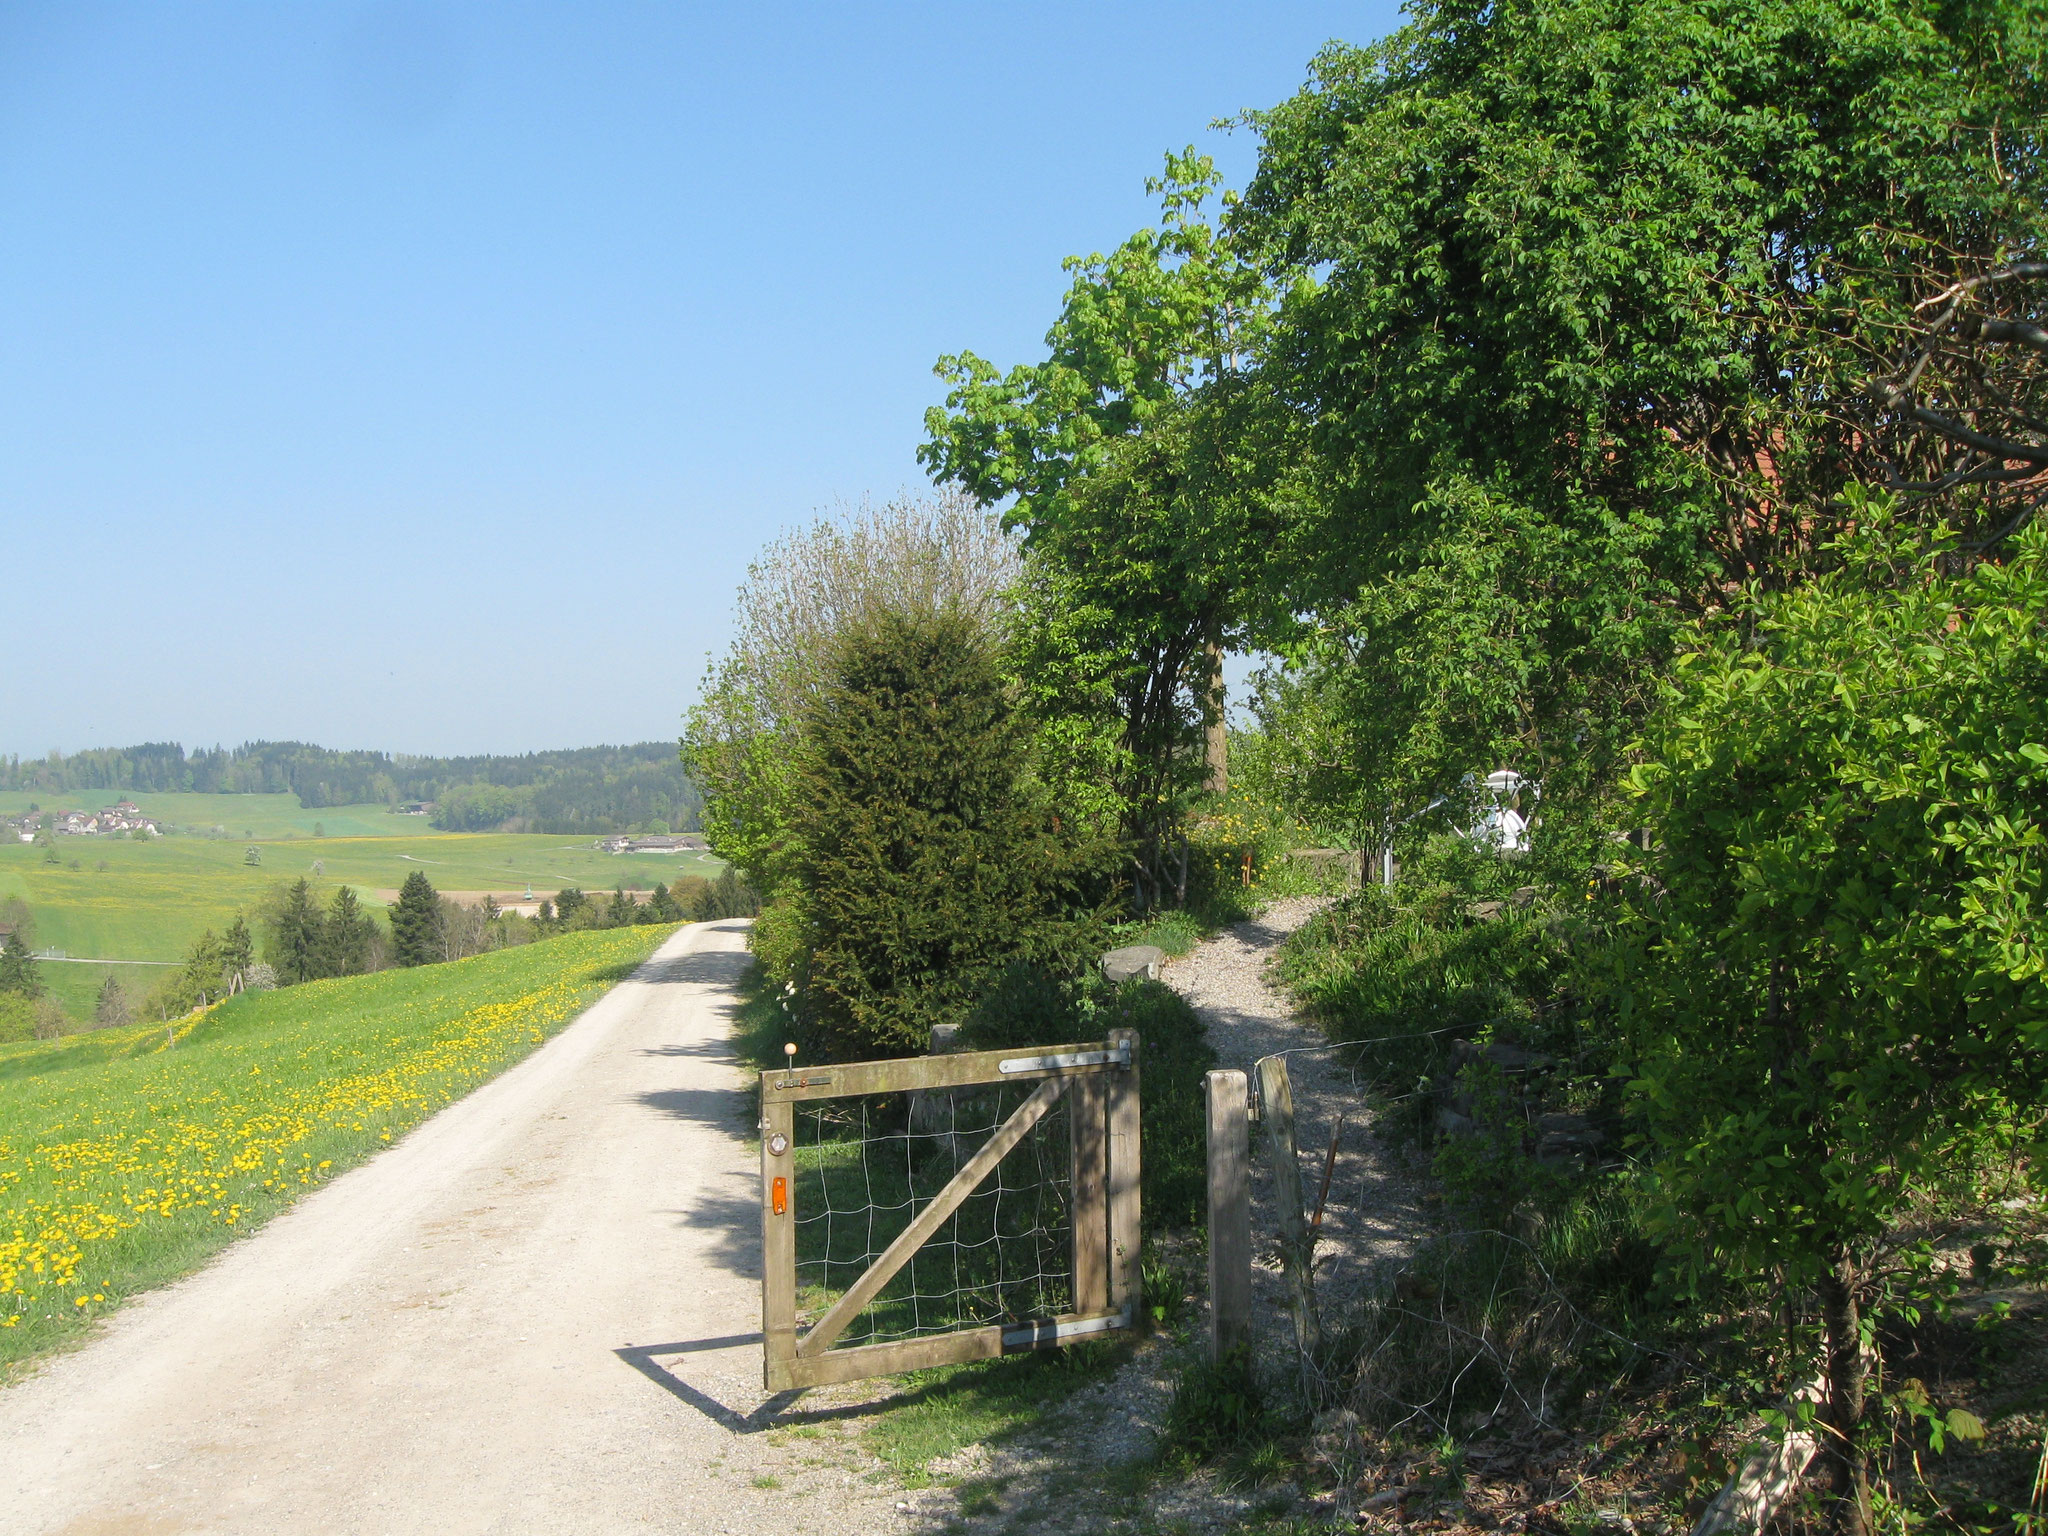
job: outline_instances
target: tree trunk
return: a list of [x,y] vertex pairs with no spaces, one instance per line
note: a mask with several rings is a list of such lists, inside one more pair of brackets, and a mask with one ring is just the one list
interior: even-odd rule
[[1227,791],[1228,780],[1227,765],[1228,756],[1227,729],[1224,714],[1224,686],[1222,674],[1222,651],[1219,643],[1213,639],[1205,644],[1209,695],[1206,708],[1205,755],[1207,770],[1205,789],[1212,794],[1221,795]]
[[1860,1438],[1865,1406],[1866,1363],[1862,1348],[1855,1268],[1851,1257],[1841,1254],[1820,1287],[1826,1333],[1827,1433],[1824,1444],[1831,1471],[1831,1490],[1836,1501],[1831,1527],[1842,1536],[1867,1536],[1870,1523],[1870,1493],[1866,1460]]

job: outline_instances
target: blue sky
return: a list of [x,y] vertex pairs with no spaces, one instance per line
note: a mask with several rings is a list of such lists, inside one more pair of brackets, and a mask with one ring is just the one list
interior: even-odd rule
[[764,541],[837,502],[912,487],[936,355],[967,346],[1004,364],[1036,356],[1062,290],[1061,256],[1105,248],[1154,216],[1142,188],[1167,148],[1198,142],[1241,184],[1256,145],[1207,124],[1290,95],[1325,40],[1370,41],[1396,24],[1393,6],[1297,3],[833,5],[45,4],[0,6],[0,553],[8,663],[0,666],[0,751],[30,754],[160,738],[196,745],[264,737],[417,752],[504,751],[673,736],[710,652],[725,642],[733,588]]

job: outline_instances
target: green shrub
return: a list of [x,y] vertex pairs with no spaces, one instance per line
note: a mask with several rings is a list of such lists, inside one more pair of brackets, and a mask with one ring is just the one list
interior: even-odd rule
[[[2048,827],[2048,531],[2028,529],[1981,563],[1889,524],[1881,503],[1861,504],[1864,530],[1834,547],[1844,568],[1703,627],[1646,732],[1634,783],[1658,838],[1628,886],[1613,962],[1615,1012],[1636,1119],[1653,1157],[1669,1249],[1690,1273],[1718,1282],[1732,1275],[1815,1293],[1827,1328],[1833,1456],[1864,1420],[1865,1308],[1882,1306],[1895,1283],[1900,1227],[1978,1204],[2035,1139],[2048,1083],[2048,965],[2040,947],[2048,896],[2041,855]],[[1837,1493],[1861,1486],[1861,1457],[1833,1469]]]
[[1418,1087],[1455,1071],[1454,1041],[1508,1039],[1567,1059],[1576,1054],[1577,1015],[1569,988],[1572,975],[1568,927],[1539,906],[1483,921],[1468,914],[1469,895],[1446,885],[1418,887],[1405,881],[1391,891],[1370,886],[1327,907],[1292,937],[1280,952],[1280,975],[1307,1011],[1336,1040],[1377,1042],[1354,1051],[1354,1062],[1370,1082],[1402,1099],[1409,1128],[1420,1129],[1434,1111]]
[[33,999],[20,993],[0,992],[0,1044],[23,1042],[35,1038],[36,1013]]

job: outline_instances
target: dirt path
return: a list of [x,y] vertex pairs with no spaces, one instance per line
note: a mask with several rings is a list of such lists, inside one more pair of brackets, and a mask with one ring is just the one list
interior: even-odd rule
[[91,1344],[0,1395],[0,1531],[10,1536],[164,1536],[176,1532],[684,1532],[877,1533],[902,1527],[894,1491],[868,1481],[857,1449],[801,1458],[770,1445],[759,1382],[757,1173],[741,1073],[728,1047],[732,988],[745,966],[743,923],[694,924],[544,1048],[366,1165],[334,1181],[193,1276],[123,1309]]
[[[1360,1087],[1327,1046],[1322,1029],[1296,1017],[1286,996],[1266,979],[1278,945],[1323,906],[1325,898],[1302,897],[1277,900],[1260,916],[1235,925],[1168,966],[1162,978],[1185,996],[1201,1016],[1221,1067],[1253,1071],[1259,1058],[1286,1051],[1295,1107],[1305,1198],[1313,1210],[1335,1132],[1336,1155],[1315,1261],[1318,1295],[1326,1310],[1374,1281],[1381,1267],[1400,1261],[1427,1224],[1417,1201],[1417,1180],[1376,1139]],[[1254,1134],[1253,1216],[1255,1324],[1265,1358],[1277,1358],[1265,1346],[1285,1347],[1291,1325],[1282,1309],[1285,1287],[1279,1256],[1278,1223],[1263,1139]]]

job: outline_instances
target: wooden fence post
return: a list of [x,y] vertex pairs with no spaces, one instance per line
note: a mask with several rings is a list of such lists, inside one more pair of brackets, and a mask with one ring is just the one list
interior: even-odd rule
[[1215,1363],[1234,1350],[1251,1345],[1251,1263],[1248,1102],[1247,1074],[1237,1070],[1218,1070],[1206,1074],[1207,1125],[1210,1322],[1210,1359]]
[[1261,1111],[1281,1231],[1283,1260],[1289,1279],[1298,1347],[1306,1360],[1313,1360],[1321,1349],[1320,1325],[1311,1269],[1312,1256],[1302,1190],[1289,1073],[1284,1056],[1269,1056],[1259,1061]]
[[1139,1040],[1136,1031],[1116,1028],[1107,1035],[1110,1048],[1128,1047],[1130,1066],[1108,1076],[1108,1157],[1109,1307],[1128,1310],[1135,1326],[1143,1308],[1141,1254],[1142,1247]]

